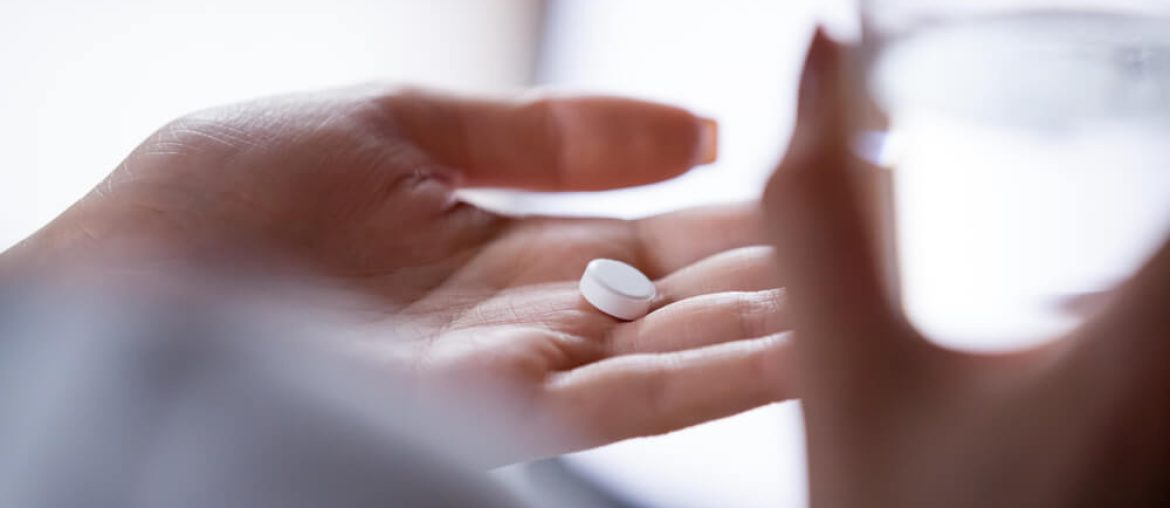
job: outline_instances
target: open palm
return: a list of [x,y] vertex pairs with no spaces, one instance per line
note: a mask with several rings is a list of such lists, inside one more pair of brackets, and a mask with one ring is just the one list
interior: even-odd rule
[[[568,98],[497,102],[368,87],[328,93],[277,98],[192,114],[159,130],[88,196],[15,251],[41,258],[76,251],[95,257],[116,250],[121,261],[132,245],[134,264],[233,262],[292,268],[325,296],[318,301],[366,332],[347,346],[408,369],[426,382],[503,394],[521,405],[527,434],[540,437],[514,458],[579,449],[634,436],[661,433],[787,398],[782,294],[773,283],[770,248],[758,246],[761,231],[756,204],[690,210],[637,221],[503,216],[459,201],[454,191],[468,187],[504,187],[543,190],[595,190],[648,183],[669,178],[714,157],[714,124],[676,108],[611,98]],[[649,316],[623,323],[592,309],[578,294],[575,283],[587,261],[600,257],[622,259],[654,277],[660,293]]]

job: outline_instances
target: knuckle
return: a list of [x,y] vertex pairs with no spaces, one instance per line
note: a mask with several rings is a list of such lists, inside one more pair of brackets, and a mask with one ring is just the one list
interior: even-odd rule
[[180,153],[197,150],[202,151],[210,148],[227,149],[237,149],[253,142],[253,138],[239,119],[240,113],[234,108],[215,108],[185,115],[169,122],[153,134],[145,144],[145,149],[152,153]]
[[418,104],[426,101],[427,94],[422,88],[408,85],[398,85],[376,82],[359,85],[357,94],[356,107],[352,109],[354,116],[361,120],[382,126],[395,126],[396,114],[405,104]]
[[446,95],[415,85],[374,82],[359,86],[354,107],[352,112],[357,118],[384,128],[399,129],[404,127],[405,119],[418,117],[445,120],[452,113],[444,106]]
[[761,385],[769,395],[778,398],[787,397],[790,389],[790,380],[787,375],[791,368],[787,363],[791,336],[790,332],[782,334],[774,334],[764,338],[759,346],[758,354],[754,355],[753,359],[748,368],[757,379],[766,380]]
[[741,337],[754,337],[762,335],[766,332],[766,324],[768,315],[774,308],[768,299],[754,293],[738,296],[734,301],[735,313]]
[[772,289],[762,291],[747,293],[738,296],[733,300],[734,310],[738,325],[740,336],[745,338],[760,337],[773,333],[783,320],[783,312],[785,293],[783,289]]

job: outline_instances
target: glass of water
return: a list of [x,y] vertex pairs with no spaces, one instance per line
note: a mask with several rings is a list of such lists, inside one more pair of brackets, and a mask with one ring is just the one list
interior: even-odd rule
[[993,350],[1026,346],[1070,331],[1151,255],[1170,233],[1170,0],[862,0],[862,46],[866,92],[888,120],[881,161],[893,181],[893,236],[899,292],[905,310],[916,326],[943,344],[966,349]]

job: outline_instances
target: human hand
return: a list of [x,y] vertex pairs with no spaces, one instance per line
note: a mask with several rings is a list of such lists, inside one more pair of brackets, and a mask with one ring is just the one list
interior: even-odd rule
[[[788,397],[781,294],[771,280],[771,249],[762,246],[757,204],[686,211],[635,221],[502,216],[458,201],[455,189],[487,186],[559,191],[604,189],[661,181],[714,158],[714,124],[676,108],[612,98],[552,98],[499,102],[436,95],[418,91],[362,88],[330,93],[285,97],[199,112],[171,123],[150,137],[92,193],[8,255],[28,261],[80,256],[131,269],[223,262],[296,267],[309,286],[320,289],[316,304],[329,307],[362,336],[343,345],[363,355],[410,369],[420,383],[506,393],[520,409],[521,434],[543,437],[509,460],[574,450],[632,437],[666,432]],[[578,296],[576,282],[588,260],[600,257],[620,259],[637,266],[657,281],[659,296],[650,315],[632,323],[619,322],[594,310]]]
[[819,33],[810,48],[801,90],[799,119],[790,149],[769,184],[765,200],[781,278],[790,293],[789,312],[794,331],[793,384],[800,394],[805,415],[812,506],[1170,506],[1170,370],[1163,365],[1170,355],[1170,242],[1077,331],[1035,349],[996,355],[965,354],[939,348],[913,329],[883,286],[873,231],[859,194],[860,182],[868,170],[850,151],[849,93],[842,69],[842,49]]

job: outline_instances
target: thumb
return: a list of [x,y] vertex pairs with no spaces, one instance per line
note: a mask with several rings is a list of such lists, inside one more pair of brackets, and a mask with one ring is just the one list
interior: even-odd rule
[[843,387],[903,373],[901,368],[925,345],[908,327],[891,298],[880,269],[872,217],[866,217],[862,193],[866,171],[873,171],[851,153],[850,95],[845,73],[841,48],[819,31],[811,44],[802,78],[796,128],[788,151],[769,183],[765,198],[770,232],[776,247],[781,280],[788,288],[799,362],[813,376],[823,376]]

